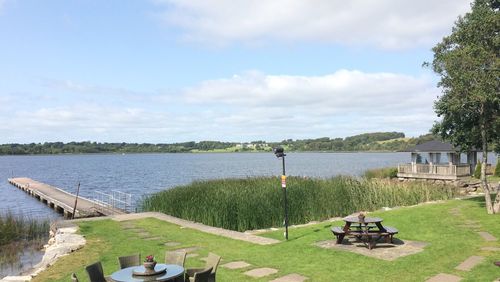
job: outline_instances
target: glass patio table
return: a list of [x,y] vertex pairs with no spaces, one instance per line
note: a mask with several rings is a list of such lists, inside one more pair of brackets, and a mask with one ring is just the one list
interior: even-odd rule
[[166,272],[161,273],[157,275],[145,276],[134,275],[133,272],[144,272],[145,270],[144,266],[134,266],[122,269],[115,272],[110,276],[114,281],[121,282],[129,281],[133,282],[152,281],[168,281],[173,280],[184,275],[184,268],[178,265],[168,264],[158,264],[154,267],[156,271],[166,268]]

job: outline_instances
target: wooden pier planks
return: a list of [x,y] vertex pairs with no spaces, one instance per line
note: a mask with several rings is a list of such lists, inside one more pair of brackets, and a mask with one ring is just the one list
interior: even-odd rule
[[[32,179],[24,177],[20,177],[18,178],[12,178],[8,179],[9,183],[21,189],[36,198],[45,203],[50,207],[61,213],[63,213],[65,217],[71,217],[73,210],[75,199],[76,196],[56,187],[42,183]],[[123,214],[124,212],[117,209],[108,208],[104,210],[100,209],[97,211],[95,202],[80,196],[79,196],[75,214],[75,218],[96,216],[103,215]]]

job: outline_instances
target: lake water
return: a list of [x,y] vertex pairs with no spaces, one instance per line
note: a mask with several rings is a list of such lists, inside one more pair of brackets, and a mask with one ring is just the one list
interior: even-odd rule
[[[281,161],[271,153],[220,153],[186,154],[178,153],[176,154],[127,154],[49,155],[17,156],[0,156],[0,213],[7,211],[38,217],[57,217],[58,215],[46,206],[8,183],[6,178],[15,177],[28,177],[63,189],[76,194],[77,183],[81,183],[80,195],[89,198],[94,198],[98,190],[105,192],[116,190],[132,194],[132,201],[136,202],[141,196],[179,185],[188,184],[194,180],[207,179],[280,175],[282,170]],[[393,166],[410,161],[410,153],[288,153],[286,157],[286,171],[288,175],[328,178],[340,174],[347,175],[361,175],[366,169]],[[493,154],[489,159],[494,161]]]

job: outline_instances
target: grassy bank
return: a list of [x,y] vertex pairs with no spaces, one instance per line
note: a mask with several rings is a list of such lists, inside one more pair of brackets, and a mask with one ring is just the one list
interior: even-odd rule
[[[283,240],[283,229],[261,235],[284,241],[274,245],[262,246],[205,233],[188,228],[184,228],[152,218],[127,222],[140,230],[128,229],[124,223],[111,220],[80,222],[80,232],[85,236],[87,243],[82,249],[61,258],[52,266],[38,276],[32,281],[69,281],[72,272],[76,272],[80,281],[88,281],[84,267],[96,261],[102,261],[105,274],[109,275],[119,269],[117,257],[138,253],[143,255],[153,254],[159,261],[163,261],[166,250],[173,250],[181,248],[198,247],[194,252],[199,256],[188,257],[185,266],[189,268],[201,266],[205,263],[202,259],[210,252],[221,255],[224,261],[220,264],[242,260],[252,265],[235,271],[220,266],[217,271],[217,281],[243,281],[260,282],[269,281],[291,273],[296,273],[308,277],[310,281],[351,281],[355,280],[372,281],[423,281],[439,273],[446,273],[463,277],[463,281],[493,281],[499,278],[498,267],[492,263],[498,259],[498,252],[482,250],[482,247],[498,247],[498,241],[485,241],[475,231],[485,231],[500,239],[500,226],[498,222],[498,215],[487,215],[484,209],[484,196],[472,199],[448,201],[444,203],[424,205],[376,212],[369,215],[384,218],[384,224],[397,227],[400,232],[396,237],[402,241],[410,240],[428,243],[422,252],[397,259],[393,261],[386,261],[337,249],[325,249],[315,246],[317,242],[334,239],[330,231],[331,226],[341,226],[343,222],[326,222],[304,227],[290,229],[290,236],[288,242]],[[486,257],[481,263],[470,271],[455,270],[456,266],[473,255]],[[278,273],[261,278],[251,278],[243,274],[248,270],[261,267],[269,267],[277,269]],[[470,220],[478,227],[473,228],[463,225]],[[176,246],[164,245],[168,241],[181,243]],[[141,232],[148,232],[150,238],[145,239]]]
[[[186,186],[181,186],[154,194],[144,199],[141,205],[144,211],[156,211],[218,227],[240,231],[272,227],[280,227],[283,223],[283,196],[279,178],[275,177],[258,177],[254,178],[214,180],[210,181],[198,181]],[[418,182],[410,183],[402,183],[385,180],[360,180],[349,177],[337,177],[329,179],[307,179],[296,177],[289,177],[287,182],[289,209],[289,224],[300,224],[315,220],[320,220],[338,216],[343,216],[359,210],[374,210],[384,207],[411,205],[431,200],[449,199],[457,195],[457,188],[448,186],[437,186]]]
[[50,222],[47,220],[39,220],[28,217],[25,217],[21,215],[16,216],[10,213],[3,215],[0,214],[0,246],[6,245],[18,241],[33,240],[43,238],[48,236],[50,226]]

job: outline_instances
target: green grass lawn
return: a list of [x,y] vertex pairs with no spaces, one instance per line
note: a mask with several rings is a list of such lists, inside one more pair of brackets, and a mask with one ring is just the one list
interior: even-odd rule
[[[487,242],[471,229],[461,226],[465,220],[474,220],[479,222],[482,229],[500,239],[500,215],[486,215],[482,197],[466,200],[453,200],[438,204],[429,204],[373,213],[369,215],[382,217],[385,224],[399,228],[400,233],[397,238],[407,240],[423,241],[430,244],[422,252],[392,261],[385,261],[348,252],[320,248],[314,245],[318,241],[334,239],[329,229],[333,225],[342,225],[342,222],[324,223],[298,228],[290,228],[289,241],[267,246],[256,245],[184,228],[155,219],[146,219],[134,221],[137,226],[148,231],[152,237],[161,237],[156,240],[144,240],[132,231],[122,229],[120,223],[111,220],[80,222],[80,231],[88,241],[84,248],[62,258],[54,265],[37,277],[34,281],[69,281],[70,273],[75,272],[82,281],[88,281],[83,267],[98,260],[102,261],[105,273],[110,274],[118,269],[117,257],[139,252],[143,255],[154,254],[158,261],[163,261],[165,250],[197,246],[199,257],[187,258],[186,267],[201,266],[205,263],[199,259],[211,252],[221,255],[224,263],[239,260],[244,260],[253,266],[243,270],[231,270],[219,268],[217,274],[217,281],[267,281],[291,273],[297,273],[309,277],[311,281],[423,281],[441,272],[461,276],[466,281],[492,281],[500,277],[500,268],[493,265],[493,261],[500,260],[500,252],[480,251],[480,247],[489,246],[500,247],[500,241]],[[255,267],[270,267],[278,269],[278,273],[263,279],[248,278],[242,272]],[[471,255],[479,255],[487,258],[470,272],[455,270],[456,266]],[[262,236],[283,240],[283,230],[263,234]],[[163,246],[166,241],[182,242],[181,246],[169,247]],[[460,210],[461,216],[454,216],[448,211],[455,208]]]

